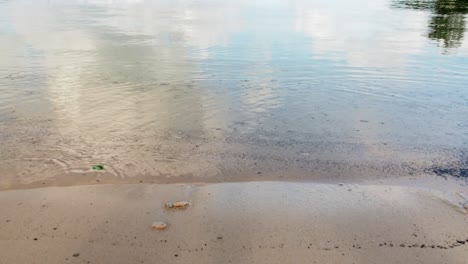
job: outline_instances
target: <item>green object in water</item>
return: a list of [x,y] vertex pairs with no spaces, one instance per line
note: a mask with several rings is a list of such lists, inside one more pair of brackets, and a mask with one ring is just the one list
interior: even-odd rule
[[97,165],[93,165],[92,168],[94,170],[104,170],[104,165],[99,164]]

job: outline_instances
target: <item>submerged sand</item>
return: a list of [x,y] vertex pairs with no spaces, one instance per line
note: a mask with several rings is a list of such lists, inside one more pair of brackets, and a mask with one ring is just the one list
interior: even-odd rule
[[[136,184],[53,187],[25,190],[0,191],[0,263],[465,263],[468,256],[468,214],[460,207],[461,195],[468,194],[468,187],[457,182],[441,180],[440,188],[427,187],[423,184],[404,185],[382,184],[331,184],[276,182],[257,182],[205,184]],[[185,200],[191,203],[185,210],[170,210],[164,207],[165,202]],[[169,226],[163,231],[151,230],[151,224],[156,221],[166,222]]]

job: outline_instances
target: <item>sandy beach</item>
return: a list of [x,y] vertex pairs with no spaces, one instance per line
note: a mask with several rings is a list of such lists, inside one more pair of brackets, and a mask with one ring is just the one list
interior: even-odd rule
[[[0,263],[210,263],[452,263],[466,263],[468,248],[468,214],[460,207],[461,195],[468,193],[468,187],[456,181],[435,180],[433,187],[445,181],[443,190],[414,183],[420,186],[384,184],[328,184],[281,182],[255,182],[206,184],[134,184],[61,187],[50,187],[26,190],[0,191]],[[179,200],[189,201],[190,205],[184,209],[166,209],[165,203]],[[154,221],[166,222],[168,227],[161,231],[150,229]]]
[[[217,0],[0,0],[0,264],[129,264],[140,263],[165,264],[276,264],[468,264],[468,132],[468,5],[466,0],[303,0],[283,1]],[[166,203],[188,201],[185,209],[166,208]]]

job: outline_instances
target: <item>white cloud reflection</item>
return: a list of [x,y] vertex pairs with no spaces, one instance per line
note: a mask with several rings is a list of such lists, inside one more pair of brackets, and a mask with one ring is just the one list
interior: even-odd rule
[[298,9],[296,13],[296,30],[312,38],[314,55],[318,57],[336,56],[342,59],[343,55],[349,64],[356,67],[399,67],[404,66],[410,56],[421,52],[426,41],[423,33],[426,29],[427,21],[427,14],[420,12],[411,11],[411,16],[405,10],[391,10],[387,5],[388,1],[381,0],[371,1],[361,0],[355,1],[351,4],[347,1],[338,1],[328,2],[315,2],[304,8]]

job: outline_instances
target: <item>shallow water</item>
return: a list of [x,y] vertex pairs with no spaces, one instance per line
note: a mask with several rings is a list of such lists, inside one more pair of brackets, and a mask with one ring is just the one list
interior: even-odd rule
[[[445,0],[413,1],[409,0],[225,1],[220,0],[180,1],[107,0],[95,1],[0,0],[0,172],[0,188],[43,185],[63,185],[111,182],[133,182],[232,181],[258,179],[357,180],[441,171],[468,165],[468,78],[467,1]],[[95,172],[89,169],[96,164],[104,164],[105,172]]]

